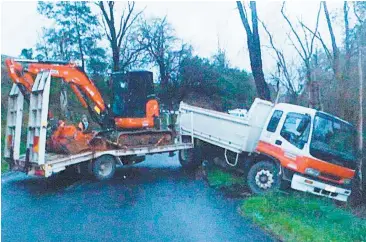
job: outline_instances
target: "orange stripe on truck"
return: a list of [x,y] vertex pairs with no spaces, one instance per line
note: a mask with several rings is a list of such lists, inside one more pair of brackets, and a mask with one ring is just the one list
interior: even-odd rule
[[263,141],[259,141],[256,150],[261,153],[266,154],[275,158],[280,161],[282,166],[295,171],[305,174],[305,168],[313,168],[318,170],[322,173],[326,173],[342,178],[342,179],[338,180],[334,180],[323,176],[319,176],[319,178],[337,183],[342,184],[344,179],[350,179],[354,177],[355,171],[351,169],[333,164],[322,160],[311,157],[301,156],[297,156],[286,154],[286,152],[279,147],[269,143]]

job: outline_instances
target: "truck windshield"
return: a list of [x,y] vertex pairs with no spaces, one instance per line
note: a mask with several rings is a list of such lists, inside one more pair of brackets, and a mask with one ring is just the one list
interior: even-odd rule
[[353,126],[345,122],[323,113],[317,113],[315,117],[313,130],[312,139],[310,147],[310,151],[311,155],[317,158],[334,163],[348,167],[349,165],[343,162],[356,160],[356,132]]

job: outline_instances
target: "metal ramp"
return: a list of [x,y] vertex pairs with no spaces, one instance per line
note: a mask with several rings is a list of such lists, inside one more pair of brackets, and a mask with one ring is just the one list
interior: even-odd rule
[[45,71],[38,74],[34,83],[30,97],[29,116],[27,139],[27,146],[26,161],[29,162],[36,163],[39,165],[45,164],[45,149],[46,143],[47,123],[49,103],[49,99],[51,79],[51,75],[50,71]]
[[22,93],[18,87],[17,84],[13,84],[12,88],[9,95],[8,101],[7,120],[5,141],[4,156],[6,158],[14,160],[18,160],[20,156],[21,133],[24,102],[24,97]]

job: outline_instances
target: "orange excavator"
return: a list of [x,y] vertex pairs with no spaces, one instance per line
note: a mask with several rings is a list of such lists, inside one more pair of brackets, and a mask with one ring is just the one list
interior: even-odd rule
[[[24,96],[31,92],[35,76],[40,72],[46,70],[51,71],[51,76],[61,78],[68,83],[82,105],[84,107],[88,109],[91,116],[102,128],[123,129],[133,129],[150,128],[154,127],[154,119],[159,116],[159,106],[158,102],[154,96],[153,79],[152,73],[147,71],[137,71],[125,73],[112,73],[112,90],[113,94],[112,109],[110,110],[105,103],[101,94],[93,82],[88,77],[84,71],[73,63],[56,61],[18,60],[20,59],[6,59],[5,62],[9,75],[13,82],[17,84]],[[25,68],[21,63],[28,65]]]
[[60,122],[48,140],[48,145],[54,151],[64,153],[77,153],[83,150],[90,148],[90,144],[102,138],[103,145],[98,144],[93,146],[99,146],[106,147],[106,137],[108,137],[108,144],[112,144],[116,147],[124,147],[130,145],[136,145],[157,144],[172,141],[172,133],[155,129],[159,115],[159,104],[154,94],[153,77],[152,72],[144,71],[136,71],[124,73],[120,72],[111,73],[111,82],[112,100],[111,107],[107,106],[99,90],[82,69],[73,63],[56,61],[45,61],[14,59],[6,59],[5,62],[10,77],[27,99],[32,90],[32,88],[36,75],[42,71],[49,71],[53,77],[62,78],[64,82],[68,83],[83,107],[87,108],[92,119],[100,125],[102,129],[98,134],[104,134],[95,139],[95,134],[86,133],[81,131],[76,126],[70,125]]

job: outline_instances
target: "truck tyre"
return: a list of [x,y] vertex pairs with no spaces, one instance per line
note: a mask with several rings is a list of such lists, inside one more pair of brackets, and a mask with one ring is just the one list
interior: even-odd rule
[[188,149],[180,150],[179,153],[179,159],[181,166],[185,169],[189,170],[193,170],[197,168],[201,165],[202,161],[199,154],[199,149],[195,148],[191,148],[193,149]]
[[112,178],[115,172],[116,166],[115,158],[113,156],[109,155],[105,155],[101,156],[94,161],[92,165],[92,172],[95,178],[100,181],[105,180]]
[[279,175],[279,170],[277,165],[272,162],[268,161],[261,161],[254,164],[250,169],[247,176],[247,182],[250,190],[255,194],[262,194],[278,190],[280,187],[281,179]]

